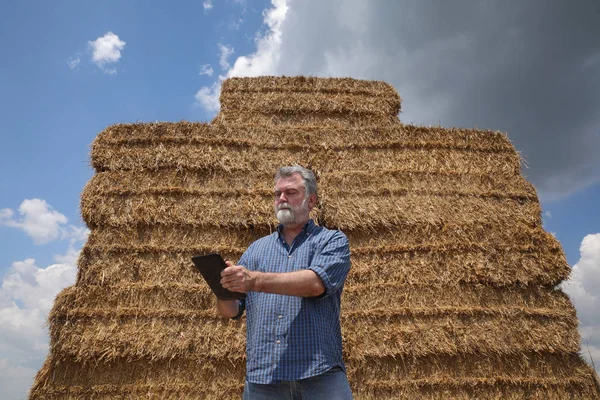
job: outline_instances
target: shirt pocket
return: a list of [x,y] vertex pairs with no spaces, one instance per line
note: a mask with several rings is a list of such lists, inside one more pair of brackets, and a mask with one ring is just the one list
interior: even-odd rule
[[299,254],[298,255],[303,265],[299,268],[307,268],[311,265],[313,260],[315,256],[318,252],[320,247],[320,243],[316,240],[312,240],[309,238],[299,250]]

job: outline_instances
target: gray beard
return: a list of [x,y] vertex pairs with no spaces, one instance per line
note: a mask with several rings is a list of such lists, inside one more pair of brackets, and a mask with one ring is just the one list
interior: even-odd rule
[[306,198],[300,205],[293,207],[286,203],[280,205],[280,207],[284,206],[285,207],[291,207],[289,208],[281,208],[275,210],[276,217],[280,223],[284,225],[288,225],[297,223],[297,215],[307,209]]
[[293,224],[295,221],[295,214],[293,209],[281,209],[277,211],[276,216],[280,223],[284,225]]

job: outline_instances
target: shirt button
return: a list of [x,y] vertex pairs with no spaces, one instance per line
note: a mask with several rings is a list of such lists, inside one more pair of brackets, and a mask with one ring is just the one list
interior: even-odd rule
[[291,258],[293,256],[289,255],[288,254],[288,258]]
[[279,315],[278,318],[281,319],[283,318],[283,315]]
[[279,340],[277,340],[276,343],[279,344],[282,342]]

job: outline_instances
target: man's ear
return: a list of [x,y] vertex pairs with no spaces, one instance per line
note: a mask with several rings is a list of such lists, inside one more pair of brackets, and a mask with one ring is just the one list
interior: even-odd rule
[[309,211],[313,209],[316,204],[317,200],[317,195],[315,194],[311,194],[308,199],[308,203]]

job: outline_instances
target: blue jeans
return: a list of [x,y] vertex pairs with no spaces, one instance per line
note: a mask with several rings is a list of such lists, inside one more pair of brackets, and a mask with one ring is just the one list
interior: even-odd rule
[[301,400],[305,399],[314,400],[352,400],[352,394],[345,372],[339,367],[335,367],[320,375],[296,381],[283,381],[273,384],[259,384],[251,383],[246,381],[244,389],[243,400]]

